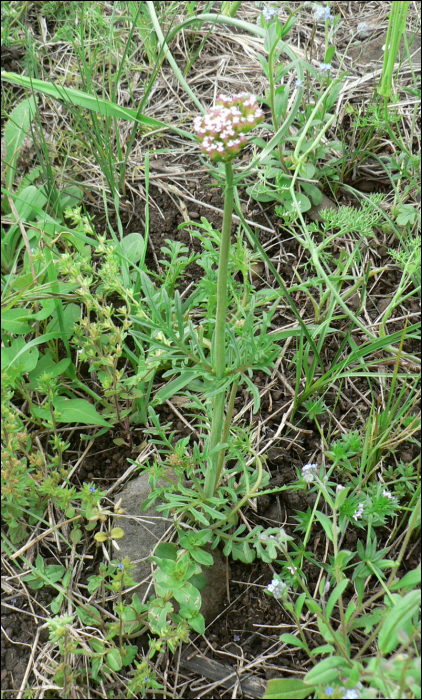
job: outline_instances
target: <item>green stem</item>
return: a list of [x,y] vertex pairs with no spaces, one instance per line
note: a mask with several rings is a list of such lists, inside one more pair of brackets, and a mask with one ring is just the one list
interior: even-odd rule
[[[233,204],[233,175],[232,164],[229,162],[225,164],[226,183],[223,219],[217,287],[217,302],[215,336],[215,364],[214,362],[216,381],[224,379],[226,368],[225,335],[226,331],[228,270]],[[215,397],[211,428],[210,445],[210,450],[214,449],[221,441],[226,393],[223,389]],[[218,484],[217,479],[219,454],[217,450],[210,458],[204,488],[206,498],[212,497]]]
[[[335,566],[336,582],[338,586],[341,581],[341,570],[338,561],[338,541],[337,518],[337,511],[334,505],[333,512],[333,542],[334,556]],[[341,630],[344,644],[347,649],[347,639],[346,624],[343,601],[343,597],[341,594],[338,601],[341,623]]]
[[[258,489],[261,483],[263,476],[263,471],[262,462],[258,455],[251,448],[251,452],[254,454],[257,464],[258,470],[258,474],[257,479],[253,487],[248,491],[234,508],[230,512],[227,516],[225,522],[229,522],[237,512],[253,495]],[[223,524],[220,520],[218,522],[210,526],[210,530],[211,529],[221,528]]]
[[[280,125],[276,115],[275,104],[275,89],[273,69],[274,69],[273,61],[274,55],[274,50],[278,44],[277,43],[269,53],[268,61],[269,69],[269,80],[270,84],[269,95],[270,108],[274,127],[274,132],[278,132],[277,131]],[[280,141],[277,148],[278,148],[279,159],[286,174],[290,174],[284,160],[283,156],[282,141]]]
[[[232,386],[227,410],[222,437],[222,444],[227,443],[227,439],[228,440],[231,422],[237,390],[239,384],[239,380],[235,380]],[[222,468],[224,463],[224,459],[226,451],[226,448],[222,448],[219,453],[217,468],[216,480],[215,482],[217,486],[219,484]]]

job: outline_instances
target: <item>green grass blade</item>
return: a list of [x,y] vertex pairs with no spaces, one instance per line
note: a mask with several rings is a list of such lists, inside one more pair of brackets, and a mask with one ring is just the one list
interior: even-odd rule
[[186,131],[156,119],[142,115],[138,115],[136,110],[119,106],[106,100],[79,90],[51,84],[45,81],[30,78],[13,73],[2,71],[1,78],[6,82],[28,88],[57,100],[62,100],[67,103],[92,111],[104,116],[109,116],[136,122],[150,128],[169,129],[182,136],[192,140],[196,141],[196,136],[191,132]]

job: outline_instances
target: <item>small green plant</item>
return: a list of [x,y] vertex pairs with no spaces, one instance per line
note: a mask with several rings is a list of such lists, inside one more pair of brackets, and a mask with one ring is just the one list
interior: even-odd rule
[[[5,161],[2,165],[2,175],[5,179],[5,189],[2,188],[2,213],[10,217],[2,219],[1,242],[2,273],[15,273],[18,259],[24,247],[30,262],[33,278],[36,276],[32,260],[40,241],[39,229],[52,220],[49,215],[52,211],[49,205],[51,197],[46,186],[34,183],[42,179],[42,168],[36,166],[19,181],[18,163],[19,153],[30,138],[32,122],[37,112],[35,97],[22,100],[11,112],[4,131],[5,147]],[[72,192],[61,192],[61,207],[68,205],[70,194],[76,195],[79,190],[73,187]]]
[[[313,76],[318,78],[325,88],[323,92],[316,91],[316,106],[312,107],[309,99],[304,98],[305,82],[302,64],[295,58],[287,65],[279,59],[286,45],[281,41],[297,21],[293,12],[284,26],[279,22],[272,8],[265,8],[261,16],[261,22],[266,31],[264,45],[268,55],[268,60],[262,56],[258,56],[265,75],[269,82],[269,87],[262,102],[270,108],[272,124],[268,125],[275,133],[277,140],[275,146],[268,155],[264,152],[260,159],[255,182],[246,189],[249,195],[257,201],[264,202],[276,201],[280,212],[286,217],[294,216],[297,206],[303,212],[308,211],[312,205],[319,205],[322,200],[322,194],[317,184],[320,177],[328,174],[329,165],[321,169],[321,164],[332,149],[338,147],[337,142],[321,146],[316,136],[321,130],[326,131],[335,118],[329,114],[336,101],[341,85],[340,81],[332,81],[329,76],[332,58],[335,50],[334,46],[326,47],[325,62],[321,64],[319,73],[309,64],[304,65]],[[292,177],[291,170],[295,169],[300,155],[306,153],[300,160],[295,202],[289,190]],[[297,136],[289,136],[281,141],[278,134],[285,132],[285,127],[297,121],[301,129]],[[330,21],[330,8],[315,7],[314,22]],[[297,67],[297,78],[293,85],[290,70]],[[285,149],[285,140],[296,146],[293,150]],[[295,95],[292,106],[289,99],[291,91]],[[311,135],[310,142],[304,137],[308,131]],[[266,146],[259,138],[256,145]],[[308,148],[312,142],[313,148]]]
[[[288,697],[295,693],[302,698],[312,694],[316,698],[403,697],[418,697],[420,690],[419,661],[415,649],[415,640],[420,636],[419,593],[414,589],[420,580],[420,567],[405,574],[401,579],[396,574],[404,551],[404,545],[396,559],[388,559],[389,548],[378,549],[374,528],[383,524],[386,516],[393,517],[398,503],[388,490],[379,485],[377,496],[337,484],[330,480],[332,468],[325,475],[317,463],[303,466],[300,482],[316,491],[317,497],[312,513],[300,518],[300,529],[305,532],[304,542],[291,553],[285,547],[283,560],[279,562],[281,573],[275,575],[266,592],[278,600],[295,621],[297,634],[285,633],[279,639],[286,644],[303,650],[313,665],[302,680],[280,679],[269,681],[265,698]],[[328,564],[321,564],[325,574],[321,579],[316,597],[309,591],[302,569],[302,556],[311,529],[315,524],[322,528],[332,548]],[[357,564],[355,553],[340,547],[349,523],[359,523],[364,520],[367,528],[366,545],[359,540],[357,544]],[[363,445],[356,434],[350,434],[332,446],[336,461],[352,458]],[[304,608],[315,620],[324,644],[311,649],[302,622]],[[407,543],[420,522],[420,496],[406,534]],[[366,642],[357,646],[353,643],[355,630],[366,630]],[[366,602],[364,597],[369,595],[368,584],[372,578],[378,579],[379,587]],[[365,653],[375,641],[379,650],[376,656],[366,658]],[[317,506],[324,500],[330,514]],[[399,671],[403,662],[407,668],[404,674]],[[333,625],[334,612],[339,622]],[[351,595],[352,584],[357,595]]]

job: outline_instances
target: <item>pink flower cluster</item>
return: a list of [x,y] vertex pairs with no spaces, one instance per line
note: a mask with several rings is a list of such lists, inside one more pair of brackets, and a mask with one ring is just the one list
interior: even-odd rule
[[212,160],[217,161],[227,162],[237,155],[247,141],[245,134],[250,131],[264,119],[264,115],[257,103],[256,97],[245,92],[233,96],[219,95],[216,106],[211,108],[205,116],[197,116],[194,121],[194,128],[200,140],[202,152],[209,156]]

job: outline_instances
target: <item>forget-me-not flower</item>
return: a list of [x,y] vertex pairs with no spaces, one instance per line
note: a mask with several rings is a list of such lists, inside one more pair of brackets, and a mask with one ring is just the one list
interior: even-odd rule
[[318,464],[314,463],[315,464],[306,464],[302,469],[302,476],[303,480],[307,483],[312,483],[314,480],[317,474],[318,468]]
[[354,699],[359,698],[359,696],[358,692],[354,689],[348,689],[344,695],[344,698],[350,699]]
[[324,77],[327,76],[331,69],[331,64],[329,63],[321,63],[319,67],[319,69],[321,73]]
[[314,18],[314,22],[317,23],[325,21],[329,19],[330,19],[330,7],[318,6],[315,9],[313,17]]
[[282,598],[284,592],[287,588],[287,586],[284,582],[274,578],[271,582],[267,587],[268,591],[273,594],[274,598],[278,599]]
[[265,6],[262,11],[263,16],[266,22],[271,22],[275,15],[275,9],[271,7]]

